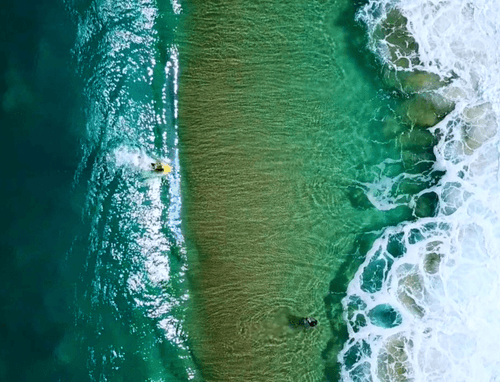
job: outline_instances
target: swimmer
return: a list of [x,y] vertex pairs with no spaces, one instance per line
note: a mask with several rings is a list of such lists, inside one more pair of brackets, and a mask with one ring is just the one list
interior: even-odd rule
[[311,328],[316,326],[318,325],[318,321],[315,319],[311,317],[304,317],[306,318],[301,318],[299,322],[300,322],[301,325],[307,328],[311,327]]
[[164,172],[164,169],[162,163],[161,163],[158,161],[154,163],[151,163],[152,170],[156,172]]
[[307,329],[315,327],[318,325],[318,321],[315,319],[311,317],[299,317],[291,315],[289,315],[288,319],[290,327],[295,329],[300,328]]

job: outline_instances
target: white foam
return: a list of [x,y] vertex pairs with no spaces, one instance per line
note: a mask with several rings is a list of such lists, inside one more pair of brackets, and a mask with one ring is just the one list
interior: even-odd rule
[[122,146],[115,149],[109,159],[113,162],[119,167],[126,167],[130,169],[141,170],[151,170],[151,164],[158,160],[163,163],[169,163],[170,161],[165,158],[159,158],[155,159],[150,156],[144,151],[136,148],[131,148],[126,146]]
[[[448,85],[434,91],[455,104],[455,109],[432,130],[441,137],[435,151],[438,167],[447,171],[442,180],[433,190],[439,195],[440,207],[437,216],[389,228],[369,252],[365,261],[348,287],[348,294],[343,303],[350,337],[339,357],[343,381],[500,381],[500,360],[497,353],[500,340],[500,223],[499,142],[497,129],[500,113],[500,2],[493,0],[399,0],[373,0],[359,12],[371,34],[394,6],[407,18],[409,31],[417,43],[419,63],[414,62],[410,69],[435,73],[449,80]],[[370,263],[382,257],[393,261],[381,285],[371,292],[363,283],[363,275]],[[374,307],[389,303],[400,315],[401,323],[385,329],[368,315]],[[395,258],[390,252],[391,236],[402,234],[403,255]],[[383,57],[387,57],[387,47],[373,40],[372,47]],[[376,206],[389,209],[390,198],[384,197]],[[356,315],[364,315],[367,323],[364,327],[355,322]],[[375,184],[370,190],[378,190]],[[376,198],[376,192],[369,195]]]

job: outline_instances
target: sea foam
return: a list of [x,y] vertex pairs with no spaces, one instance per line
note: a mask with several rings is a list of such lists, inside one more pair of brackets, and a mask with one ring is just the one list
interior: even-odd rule
[[[122,146],[115,149],[109,159],[112,163],[113,161],[117,167],[127,167],[131,169],[140,170],[151,170],[151,164],[156,162],[157,159],[155,159],[148,155],[144,150],[140,150],[136,148],[132,148],[124,146]],[[171,162],[167,159],[163,159],[159,158],[160,162],[167,163]]]
[[[500,3],[495,0],[450,1],[402,0],[371,0],[357,15],[367,26],[370,35],[371,47],[393,71],[431,74],[440,78],[440,84],[424,90],[443,102],[453,106],[444,118],[429,130],[439,139],[433,150],[437,160],[433,166],[445,172],[439,183],[422,192],[435,192],[439,200],[437,212],[429,216],[388,228],[375,243],[348,288],[347,297],[343,300],[344,316],[348,326],[349,338],[339,356],[343,381],[500,381],[500,360],[497,353],[500,340],[500,202],[498,122],[500,113]],[[413,51],[398,47],[391,38],[380,38],[380,27],[389,16],[397,20],[390,28],[403,20],[405,31],[397,33],[418,48]],[[390,198],[385,198],[374,205],[381,209],[389,209]],[[371,192],[370,199],[376,198],[377,193]]]

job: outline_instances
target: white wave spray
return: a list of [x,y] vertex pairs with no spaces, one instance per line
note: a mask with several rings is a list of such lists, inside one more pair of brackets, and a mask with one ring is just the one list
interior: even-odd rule
[[[500,359],[497,354],[500,341],[500,221],[499,142],[497,128],[500,110],[500,3],[494,0],[450,1],[406,0],[399,1],[373,0],[360,11],[359,17],[368,25],[373,49],[391,66],[398,59],[406,59],[406,63],[395,70],[419,73],[433,73],[442,79],[442,85],[430,90],[435,97],[454,105],[453,110],[440,122],[430,129],[439,140],[434,150],[437,159],[434,167],[446,171],[439,184],[423,192],[435,192],[439,199],[439,209],[435,215],[387,229],[382,237],[376,242],[348,288],[347,296],[344,300],[344,317],[348,324],[349,338],[339,356],[343,381],[500,381]],[[394,10],[405,18],[407,30],[418,46],[416,51],[396,49],[390,39],[376,39],[377,28]]]

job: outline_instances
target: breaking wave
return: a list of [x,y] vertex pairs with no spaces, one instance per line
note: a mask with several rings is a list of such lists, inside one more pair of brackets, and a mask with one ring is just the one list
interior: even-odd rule
[[[399,137],[402,147],[405,134],[412,136],[412,144],[418,146],[425,135],[431,133],[434,139],[432,169],[442,173],[439,181],[405,199],[382,191],[390,187],[372,183],[368,197],[378,209],[387,209],[404,202],[414,209],[414,220],[387,229],[375,243],[348,288],[347,297],[343,300],[344,316],[348,326],[349,338],[339,356],[343,381],[500,381],[500,361],[497,354],[500,341],[499,279],[500,275],[500,203],[498,122],[500,113],[500,60],[498,46],[500,39],[500,3],[492,0],[450,1],[405,0],[400,1],[372,0],[358,12],[358,17],[368,28],[371,48],[380,58],[388,81],[409,97],[408,104],[400,116],[410,130]],[[402,173],[403,178],[419,175]]]

